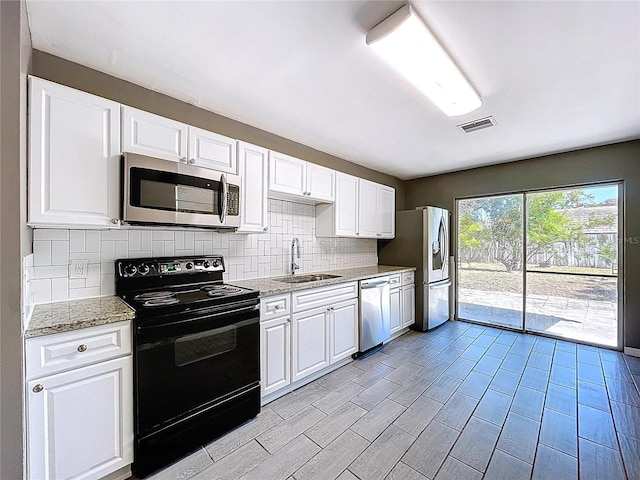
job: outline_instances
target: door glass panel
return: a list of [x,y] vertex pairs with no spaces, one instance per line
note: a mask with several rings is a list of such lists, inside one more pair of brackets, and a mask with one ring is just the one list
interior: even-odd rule
[[523,194],[458,200],[457,302],[458,318],[518,329],[523,329]]
[[527,257],[526,326],[527,330],[605,346],[617,346],[618,340],[617,320],[618,290],[617,270],[618,260],[618,185],[559,190],[527,194]]

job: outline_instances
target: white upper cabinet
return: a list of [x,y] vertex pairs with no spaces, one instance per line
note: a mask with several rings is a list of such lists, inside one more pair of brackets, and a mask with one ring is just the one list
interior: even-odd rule
[[325,167],[310,163],[306,163],[306,184],[307,196],[313,199],[321,201],[332,202],[335,200],[335,171]]
[[202,167],[229,173],[236,174],[237,170],[236,161],[236,140],[213,132],[190,126],[189,129],[189,152],[188,162]]
[[316,205],[316,236],[321,237],[393,238],[395,234],[395,189],[390,187],[341,173],[336,172],[336,197],[334,205]]
[[122,151],[134,153],[175,161],[187,161],[187,148],[188,128],[185,124],[160,116],[130,107],[122,106]]
[[241,233],[264,232],[268,231],[267,202],[268,149],[242,142],[238,142],[238,160],[239,174],[241,178],[240,213],[240,225],[237,232]]
[[119,225],[120,108],[118,103],[67,87],[37,78],[29,77],[29,191],[28,222],[30,226],[111,227]]
[[188,125],[157,115],[130,107],[122,106],[122,127],[123,151],[140,154],[173,161],[187,163],[219,171],[236,174],[237,170],[236,159],[236,140],[219,134]]
[[362,237],[375,237],[378,235],[379,221],[377,205],[378,197],[378,191],[377,184],[363,179],[359,179],[359,201],[358,230],[357,234]]
[[333,202],[335,198],[335,171],[321,166],[309,163],[291,156],[272,151],[269,151],[269,195],[273,197],[307,203]]
[[379,223],[377,235],[382,238],[395,238],[395,189],[384,185],[378,185],[377,190],[377,207],[378,221]]
[[395,235],[395,190],[394,188],[361,179],[359,181],[359,207],[358,236],[372,238],[393,238]]
[[269,153],[269,193],[275,192],[287,195],[296,196],[304,196],[306,183],[306,162],[290,156],[271,151]]

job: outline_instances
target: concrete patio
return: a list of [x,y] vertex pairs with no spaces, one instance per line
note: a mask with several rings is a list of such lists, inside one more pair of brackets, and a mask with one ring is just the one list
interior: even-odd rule
[[[615,302],[607,301],[572,299],[561,297],[528,294],[527,300],[526,330],[599,345],[613,347],[617,346],[617,306]],[[522,294],[468,289],[460,288],[458,295],[458,318],[521,329],[523,303]]]

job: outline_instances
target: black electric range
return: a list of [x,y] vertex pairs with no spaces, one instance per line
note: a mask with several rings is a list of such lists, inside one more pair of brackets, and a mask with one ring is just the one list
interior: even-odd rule
[[133,471],[139,477],[145,476],[219,436],[234,427],[256,416],[260,409],[259,311],[258,291],[223,283],[224,259],[217,255],[199,257],[124,259],[116,261],[116,294],[135,310],[134,329],[134,395],[135,445]]

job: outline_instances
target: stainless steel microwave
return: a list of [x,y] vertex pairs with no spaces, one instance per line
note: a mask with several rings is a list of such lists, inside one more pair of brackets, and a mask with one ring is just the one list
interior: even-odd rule
[[123,157],[122,182],[122,221],[131,224],[156,224],[213,228],[231,228],[240,226],[240,177],[188,164],[164,160],[126,152]]

